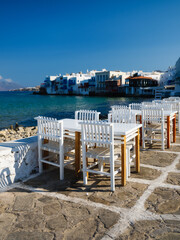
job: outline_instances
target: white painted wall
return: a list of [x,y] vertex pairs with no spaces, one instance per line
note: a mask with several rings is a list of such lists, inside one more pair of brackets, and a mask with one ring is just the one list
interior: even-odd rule
[[38,169],[38,149],[37,138],[36,136],[34,137],[27,138],[3,143],[0,143],[0,188],[4,187],[10,184],[18,181],[28,177],[32,174],[33,171],[37,171]]

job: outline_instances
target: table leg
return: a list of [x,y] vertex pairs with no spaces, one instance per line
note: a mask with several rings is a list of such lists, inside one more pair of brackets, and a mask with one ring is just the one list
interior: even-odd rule
[[76,176],[78,176],[80,172],[81,155],[80,140],[80,132],[75,132],[75,172]]
[[170,116],[167,116],[167,148],[170,148]]
[[[86,158],[86,165],[88,168],[88,158]],[[89,176],[89,172],[87,172],[87,180]],[[86,146],[86,153],[87,151],[87,144]]]
[[136,172],[138,172],[139,174],[140,170],[140,153],[139,138],[139,130],[138,128],[138,133],[135,139],[135,142],[136,146],[135,144],[136,152]]
[[121,145],[121,169],[122,185],[125,186],[126,184],[126,136],[122,136],[123,140],[123,143]]
[[[142,126],[140,129],[140,146],[142,146]],[[140,124],[142,124],[142,115],[140,115]]]
[[176,140],[176,114],[174,115],[173,124],[173,141],[175,144]]

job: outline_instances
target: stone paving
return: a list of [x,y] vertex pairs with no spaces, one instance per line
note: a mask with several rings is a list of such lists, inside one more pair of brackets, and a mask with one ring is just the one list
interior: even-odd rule
[[[43,173],[22,183],[13,184],[0,193],[0,239],[6,240],[37,239],[53,240],[66,239],[120,239],[124,240],[147,239],[180,239],[180,144],[178,140],[171,148],[163,152],[157,146],[145,151],[141,151],[140,157],[141,161],[141,171],[138,175],[132,167],[131,171],[131,175],[125,187],[121,186],[120,178],[116,180],[116,190],[113,194],[110,190],[110,182],[106,177],[90,175],[87,187],[84,187],[82,181],[75,178],[72,166],[65,170],[65,181],[59,181],[59,175],[57,170],[48,171]],[[176,136],[179,141],[180,136]]]

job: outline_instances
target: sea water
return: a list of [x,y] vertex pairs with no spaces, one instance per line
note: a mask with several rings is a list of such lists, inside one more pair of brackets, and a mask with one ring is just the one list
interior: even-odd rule
[[77,110],[84,110],[82,109],[91,110],[96,110],[100,112],[105,117],[108,113],[112,105],[122,104],[123,105],[127,105],[133,102],[140,102],[148,99],[143,99],[135,97],[134,98],[114,97],[97,97],[79,96],[41,95],[34,95],[30,92],[0,92],[0,129],[8,127],[15,124],[17,121],[19,125],[26,126],[33,126],[37,125],[36,120],[35,122],[34,117],[41,116],[54,117],[58,119],[69,118],[74,118],[74,112]]

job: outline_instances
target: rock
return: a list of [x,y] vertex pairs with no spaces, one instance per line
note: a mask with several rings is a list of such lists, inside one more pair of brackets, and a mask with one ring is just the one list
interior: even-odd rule
[[15,126],[15,130],[18,130],[19,126],[20,125],[16,122]]
[[11,129],[5,129],[1,131],[0,132],[0,142],[3,142],[10,141],[23,138],[27,138],[28,137],[37,135],[37,129],[36,125],[35,127],[27,127],[25,128],[21,126],[22,127],[17,126],[19,127],[15,129],[17,130]]

